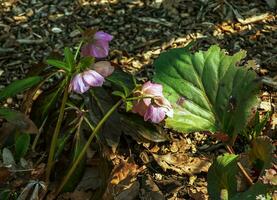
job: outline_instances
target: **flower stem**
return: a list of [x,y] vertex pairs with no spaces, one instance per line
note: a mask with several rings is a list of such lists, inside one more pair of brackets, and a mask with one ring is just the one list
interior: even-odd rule
[[55,128],[54,133],[52,137],[50,149],[47,165],[46,172],[46,182],[48,185],[50,178],[51,170],[53,166],[53,160],[55,152],[57,142],[63,118],[64,115],[66,102],[68,98],[68,94],[69,80],[66,87],[66,88],[64,92],[59,114],[57,123]]
[[109,110],[97,125],[93,131],[85,145],[80,153],[76,159],[67,173],[59,187],[56,191],[54,196],[56,196],[60,193],[67,182],[71,176],[81,160],[85,154],[88,148],[94,137],[107,120],[116,109],[116,108],[120,106],[122,102],[122,100],[120,100]]

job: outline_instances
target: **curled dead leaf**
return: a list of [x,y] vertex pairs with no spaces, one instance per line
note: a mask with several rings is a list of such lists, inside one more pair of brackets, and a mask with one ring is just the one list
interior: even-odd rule
[[169,153],[164,155],[152,154],[157,163],[161,166],[161,167],[165,172],[168,169],[172,170],[182,175],[182,174],[186,174],[190,175],[197,174],[203,172],[207,172],[211,164],[211,163],[207,158],[189,157],[189,156],[185,154],[173,153]]
[[139,192],[140,183],[136,180],[137,174],[141,172],[144,168],[145,167],[139,168],[135,163],[126,161],[125,160],[121,160],[121,164],[120,162],[119,165],[115,166],[111,173],[111,175],[109,179],[107,188],[104,194],[102,199],[108,200],[117,199],[122,199],[122,200],[126,199],[130,200],[136,198]]

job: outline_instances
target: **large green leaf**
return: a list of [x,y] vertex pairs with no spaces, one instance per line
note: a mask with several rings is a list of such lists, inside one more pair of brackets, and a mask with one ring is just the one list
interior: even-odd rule
[[160,83],[164,86],[164,93],[171,103],[174,109],[174,117],[166,119],[166,126],[182,132],[203,131],[221,131],[231,135],[239,133],[245,127],[252,108],[256,105],[257,101],[256,95],[258,92],[259,84],[253,71],[249,71],[241,67],[235,66],[239,61],[245,57],[245,52],[241,51],[232,56],[229,56],[217,46],[211,46],[208,51],[201,51],[194,54],[190,53],[187,49],[182,48],[178,49],[173,49],[161,54],[159,58],[154,63],[156,73],[154,77],[154,81]]
[[32,77],[31,77],[20,80],[15,81],[6,87],[2,90],[0,92],[0,100],[5,99],[3,98],[11,97],[17,94],[18,93],[22,92],[26,90],[39,83],[42,79],[42,77],[38,76],[34,76]]
[[218,156],[209,169],[207,179],[208,177],[208,192],[212,200],[213,199],[227,199],[235,195],[237,190],[237,184],[236,175],[238,171],[237,164],[237,155],[231,154],[223,154],[225,155]]

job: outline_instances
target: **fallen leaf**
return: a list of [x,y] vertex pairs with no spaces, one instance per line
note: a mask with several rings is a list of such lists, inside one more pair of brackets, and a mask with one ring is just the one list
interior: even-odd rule
[[86,191],[90,189],[95,190],[100,187],[103,183],[103,179],[101,178],[100,173],[101,173],[99,167],[90,167],[86,169],[84,174],[83,177],[78,185],[77,184],[76,190],[82,191]]
[[121,160],[121,163],[114,168],[111,173],[111,175],[109,179],[107,188],[103,196],[103,199],[108,200],[118,199],[125,200],[125,199],[130,200],[134,199],[138,196],[139,192],[139,187],[140,187],[139,183],[136,179],[137,174],[144,168],[139,168],[137,167],[139,166],[132,162],[124,161],[126,160]]
[[188,193],[191,198],[195,200],[208,200],[207,188],[203,187],[199,188],[201,187],[197,187],[195,188],[190,188],[188,189]]
[[59,195],[58,200],[90,200],[92,195],[91,192],[77,191],[73,191],[75,192],[68,192],[61,195]]
[[32,120],[26,115],[17,111],[11,109],[5,108],[0,108],[0,117],[5,119],[17,129],[21,132],[24,133],[36,134],[38,133],[38,129]]
[[144,199],[159,200],[164,200],[165,198],[163,194],[160,190],[159,188],[154,181],[153,181],[151,176],[150,175],[146,175],[148,176],[144,178],[143,177],[142,186],[141,192]]
[[159,164],[164,171],[166,171],[169,169],[174,171],[181,175],[186,174],[190,175],[197,174],[203,172],[207,172],[211,164],[211,163],[207,158],[189,157],[189,156],[185,154],[173,153],[169,153],[164,155],[152,154],[157,163]]
[[8,169],[9,168],[4,167],[0,167],[0,185],[5,183],[8,178],[10,177],[11,173]]
[[269,184],[272,185],[277,186],[277,165],[273,165],[273,167],[269,169],[267,169],[266,168],[265,173],[261,178],[260,176],[260,180],[265,184]]

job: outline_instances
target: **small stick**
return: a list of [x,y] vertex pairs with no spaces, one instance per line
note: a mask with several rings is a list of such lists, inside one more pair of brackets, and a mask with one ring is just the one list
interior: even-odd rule
[[[237,162],[237,164],[241,172],[244,176],[246,179],[249,186],[253,185],[253,181],[249,174],[248,174],[240,162]],[[234,154],[235,154],[234,150],[233,149],[230,145],[226,145],[226,148],[229,153]]]

